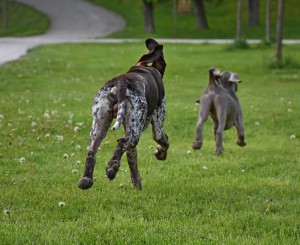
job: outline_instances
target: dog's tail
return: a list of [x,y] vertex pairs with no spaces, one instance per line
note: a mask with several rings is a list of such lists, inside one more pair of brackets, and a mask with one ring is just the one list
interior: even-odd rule
[[118,81],[117,86],[117,93],[116,91],[118,103],[118,110],[115,123],[112,128],[112,130],[116,130],[122,125],[126,110],[126,95],[127,87],[128,85],[126,81]]

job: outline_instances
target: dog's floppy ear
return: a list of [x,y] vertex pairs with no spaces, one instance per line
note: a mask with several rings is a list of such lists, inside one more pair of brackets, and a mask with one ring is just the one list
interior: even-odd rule
[[152,63],[152,67],[156,68],[160,73],[163,77],[166,65],[163,55],[163,46],[157,43],[155,40],[151,39],[147,39],[146,44],[147,45],[147,40],[149,46],[146,47],[149,48],[148,49],[153,46],[155,47],[151,49],[149,53],[142,56],[137,63],[136,66],[145,66],[149,63]]
[[153,48],[154,48],[160,44],[153,39],[150,38],[146,40],[146,42],[145,40],[146,46],[150,52]]
[[141,65],[147,65],[148,63],[152,63],[161,57],[163,52],[163,47],[162,45],[158,45],[147,54],[143,55],[139,60],[136,65],[138,66]]

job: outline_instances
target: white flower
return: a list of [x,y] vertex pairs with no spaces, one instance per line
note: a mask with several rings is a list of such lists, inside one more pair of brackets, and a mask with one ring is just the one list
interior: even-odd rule
[[201,168],[204,170],[208,170],[208,167],[204,166]]
[[72,152],[71,157],[75,157],[75,154],[73,153]]
[[241,172],[245,172],[245,169],[242,169]]
[[64,156],[65,159],[68,158],[68,154],[65,153]]
[[10,215],[10,211],[6,209],[4,209],[3,212],[4,214],[9,216]]
[[296,135],[295,134],[291,134],[293,135],[290,135],[290,139],[296,139]]
[[50,136],[50,133],[48,133],[44,136],[47,138],[51,137]]
[[74,132],[76,132],[80,131],[80,128],[77,126],[74,127]]
[[81,162],[80,160],[76,160],[78,161],[76,162],[78,165],[82,163]]
[[78,170],[74,168],[73,170],[72,168],[72,173],[75,174],[79,171]]
[[289,108],[287,111],[288,112],[292,112],[292,109]]
[[256,121],[255,124],[255,126],[259,126],[260,124],[260,122]]
[[66,204],[65,202],[59,202],[58,205],[59,207],[63,207],[67,205]]
[[32,120],[32,116],[30,114],[28,117],[29,120]]
[[80,145],[76,145],[75,148],[75,150],[80,150],[81,148],[81,146]]
[[61,141],[65,138],[61,135],[56,135],[56,137],[58,141]]
[[147,148],[152,149],[153,149],[153,146],[151,145]]
[[25,162],[25,158],[23,157],[22,156],[19,160],[20,163],[24,163]]
[[1,113],[0,115],[0,120],[3,120],[4,118],[4,117]]
[[191,155],[191,151],[189,149],[187,152],[187,155]]
[[77,122],[76,125],[80,127],[82,127],[84,124],[84,122]]
[[43,116],[45,119],[49,119],[50,117],[49,113],[47,112],[45,112]]
[[33,127],[37,126],[37,123],[36,122],[32,122],[31,125]]

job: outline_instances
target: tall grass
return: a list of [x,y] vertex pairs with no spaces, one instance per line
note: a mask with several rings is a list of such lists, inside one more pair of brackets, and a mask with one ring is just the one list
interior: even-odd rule
[[[0,215],[0,235],[2,244],[297,244],[300,240],[300,181],[299,125],[300,107],[300,69],[269,69],[262,64],[273,54],[273,48],[234,50],[228,51],[225,46],[202,44],[204,45],[164,44],[167,68],[164,80],[167,97],[167,109],[165,128],[170,140],[168,159],[163,162],[156,161],[152,154],[156,145],[151,138],[151,129],[147,130],[143,135],[138,146],[138,164],[143,180],[143,191],[131,189],[129,169],[124,156],[117,178],[110,183],[105,176],[105,166],[112,154],[118,138],[122,136],[122,130],[108,133],[97,156],[95,172],[96,181],[92,189],[84,191],[77,188],[77,182],[82,175],[91,122],[91,105],[96,91],[112,76],[125,72],[146,50],[143,43],[128,44],[78,44],[45,46],[35,49],[22,59],[0,67],[0,206],[3,211]],[[247,147],[241,148],[234,144],[236,133],[233,128],[224,134],[225,153],[220,157],[214,156],[214,142],[210,120],[205,125],[203,150],[193,151],[191,147],[199,108],[194,103],[208,83],[208,69],[211,65],[223,70],[230,70],[240,73],[242,81],[237,92],[243,108]],[[300,46],[284,46],[284,52],[299,61]],[[64,202],[65,206],[59,207],[59,202]]]

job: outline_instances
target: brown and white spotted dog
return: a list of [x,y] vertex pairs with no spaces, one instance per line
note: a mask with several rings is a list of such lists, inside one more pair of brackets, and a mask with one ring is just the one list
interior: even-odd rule
[[[87,189],[93,186],[93,173],[96,161],[96,154],[101,142],[106,136],[112,122],[113,118],[117,118],[111,130],[117,130],[123,123],[125,131],[125,137],[119,139],[113,155],[106,168],[106,174],[109,180],[113,180],[118,171],[123,153],[126,152],[128,162],[131,174],[131,182],[133,187],[142,188],[141,178],[137,166],[137,154],[136,145],[138,144],[141,134],[148,126],[151,122],[152,128],[153,138],[158,144],[155,155],[158,160],[165,160],[167,156],[167,151],[169,147],[168,137],[164,131],[163,127],[163,123],[165,115],[165,92],[162,80],[166,65],[163,54],[163,46],[159,44],[153,39],[147,39],[146,43],[149,53],[142,56],[135,66],[131,67],[127,73],[115,77],[107,82],[96,94],[92,108],[93,116],[93,121],[90,136],[90,144],[85,164],[85,169],[83,178],[78,182],[78,187],[82,189]],[[148,66],[151,62],[152,66]]]

